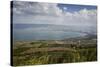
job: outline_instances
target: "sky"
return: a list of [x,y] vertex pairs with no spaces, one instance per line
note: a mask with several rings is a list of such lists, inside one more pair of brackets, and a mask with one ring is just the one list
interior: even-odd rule
[[77,5],[69,4],[53,3],[49,3],[37,2],[33,2],[17,1],[13,1],[13,5],[12,9],[13,13],[13,23],[16,24],[48,24],[63,25],[71,25],[76,26],[74,25],[79,26],[91,26],[96,27],[97,25],[97,8],[96,6],[84,5]]

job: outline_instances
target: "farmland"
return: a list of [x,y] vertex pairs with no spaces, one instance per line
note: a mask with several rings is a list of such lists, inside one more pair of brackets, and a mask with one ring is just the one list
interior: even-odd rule
[[73,39],[57,40],[42,40],[26,41],[15,41],[13,45],[13,64],[14,66],[23,65],[30,65],[45,64],[50,64],[65,63],[81,62],[94,61],[98,60],[97,59],[97,40],[93,38],[91,39],[86,39],[81,38],[77,39]]

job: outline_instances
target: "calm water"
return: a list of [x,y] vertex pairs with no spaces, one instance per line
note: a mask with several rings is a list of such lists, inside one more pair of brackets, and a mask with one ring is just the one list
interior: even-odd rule
[[67,26],[52,25],[44,24],[14,24],[13,27],[13,34],[14,40],[60,40],[68,38],[75,37],[84,36],[85,34],[78,32],[72,31],[70,30],[71,28]]

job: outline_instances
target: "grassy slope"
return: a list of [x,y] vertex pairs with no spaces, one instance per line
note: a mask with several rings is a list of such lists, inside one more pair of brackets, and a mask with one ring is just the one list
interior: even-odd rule
[[[80,62],[92,61],[96,61],[97,59],[97,55],[96,42],[85,40],[87,41],[83,41],[79,46],[79,43],[66,43],[63,41],[41,41],[25,42],[15,42],[16,45],[18,45],[14,47],[13,52],[13,65],[30,65],[34,64],[32,65],[39,64],[49,64],[64,63]],[[86,46],[81,46],[84,45]]]

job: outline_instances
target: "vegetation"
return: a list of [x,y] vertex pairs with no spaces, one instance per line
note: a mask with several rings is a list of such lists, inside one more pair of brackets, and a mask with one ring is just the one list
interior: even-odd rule
[[[64,63],[82,62],[92,61],[96,61],[97,59],[97,44],[96,40],[93,39],[89,40],[78,40],[74,41],[69,39],[70,40],[58,40],[54,41],[54,40],[49,41],[43,40],[35,41],[31,42],[15,42],[15,45],[17,45],[17,46],[14,46],[17,48],[13,48],[13,64],[14,66],[23,65],[30,65],[45,64],[49,64]],[[19,45],[18,44],[20,43],[23,44],[18,46]]]

